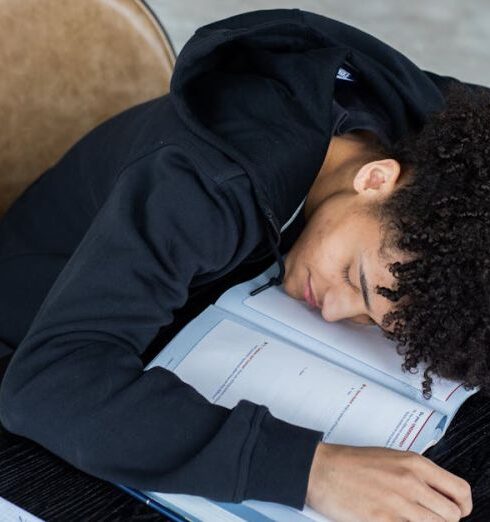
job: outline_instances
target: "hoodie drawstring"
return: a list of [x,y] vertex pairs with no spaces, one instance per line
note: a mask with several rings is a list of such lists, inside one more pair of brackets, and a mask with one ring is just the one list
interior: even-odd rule
[[285,272],[285,268],[282,256],[278,248],[278,245],[280,241],[276,244],[270,230],[270,228],[268,225],[267,230],[268,237],[273,251],[279,265],[279,275],[271,277],[267,283],[257,288],[249,293],[249,295],[253,296],[270,287],[274,285],[278,285],[282,284]]

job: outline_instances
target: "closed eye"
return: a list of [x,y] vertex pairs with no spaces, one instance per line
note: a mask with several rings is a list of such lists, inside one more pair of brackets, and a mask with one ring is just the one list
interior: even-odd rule
[[357,289],[352,283],[350,280],[349,276],[349,272],[350,266],[348,265],[346,265],[342,271],[342,277],[345,282],[352,288],[355,290],[357,290]]
[[[345,282],[353,289],[357,292],[359,292],[359,290],[356,286],[351,283],[349,276],[349,271],[350,267],[351,266],[347,265],[343,268],[342,273],[342,277]],[[367,316],[366,315],[369,324],[377,324],[371,317]]]

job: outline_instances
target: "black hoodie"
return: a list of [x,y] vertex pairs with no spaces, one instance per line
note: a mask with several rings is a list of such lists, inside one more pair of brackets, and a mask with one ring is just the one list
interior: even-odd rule
[[[400,53],[365,32],[326,17],[297,9],[272,9],[244,13],[200,27],[181,50],[175,66],[169,94],[134,107],[101,125],[82,139],[20,198],[3,219],[0,240],[6,287],[21,270],[30,275],[29,258],[47,264],[62,252],[70,256],[61,265],[8,366],[0,392],[0,419],[8,430],[32,439],[80,469],[106,480],[145,490],[194,494],[221,501],[266,500],[303,508],[313,452],[324,434],[276,419],[265,405],[242,400],[232,409],[211,403],[169,370],[157,367],[144,372],[141,356],[162,326],[171,324],[177,311],[184,306],[191,292],[213,283],[243,264],[272,252],[279,262],[280,272],[269,284],[280,284],[285,270],[278,249],[282,230],[305,198],[324,160],[331,133],[331,114],[335,77],[340,64],[351,64],[365,93],[373,99],[391,141],[422,125],[429,112],[444,107],[443,86],[453,79],[422,71]],[[37,247],[28,244],[26,237],[15,233],[31,198],[55,177],[73,182],[66,192],[57,191],[57,201],[38,199]],[[77,205],[69,199],[72,192],[80,199]]]

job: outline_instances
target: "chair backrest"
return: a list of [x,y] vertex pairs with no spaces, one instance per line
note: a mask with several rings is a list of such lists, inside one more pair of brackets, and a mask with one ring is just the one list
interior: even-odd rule
[[141,0],[0,0],[0,217],[27,186],[59,159],[68,148],[97,124],[131,106],[167,93],[176,57],[172,44],[162,25],[145,2]]

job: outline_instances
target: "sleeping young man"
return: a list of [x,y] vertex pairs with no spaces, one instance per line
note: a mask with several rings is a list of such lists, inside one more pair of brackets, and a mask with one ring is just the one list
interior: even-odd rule
[[[144,490],[192,494],[229,502],[256,499],[283,503],[301,509],[306,503],[335,521],[456,521],[469,514],[480,517],[488,505],[488,450],[490,335],[488,291],[490,280],[490,95],[486,88],[422,70],[393,48],[352,26],[301,9],[271,9],[244,13],[200,27],[179,53],[168,94],[125,111],[88,133],[19,197],[0,222],[0,341],[14,351],[0,388],[0,420],[9,431],[32,439],[80,469],[100,478]],[[404,352],[406,370],[426,362],[424,391],[430,395],[431,375],[454,378],[481,389],[470,400],[479,402],[479,412],[465,418],[424,456],[380,447],[354,447],[321,442],[323,433],[274,418],[267,407],[244,399],[231,409],[210,402],[169,370],[159,367],[143,371],[149,353],[232,284],[258,274],[277,259],[281,271],[268,284],[282,284],[289,295],[318,307],[325,321],[349,320],[377,324]],[[451,438],[459,425],[465,436]]]

